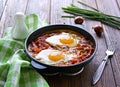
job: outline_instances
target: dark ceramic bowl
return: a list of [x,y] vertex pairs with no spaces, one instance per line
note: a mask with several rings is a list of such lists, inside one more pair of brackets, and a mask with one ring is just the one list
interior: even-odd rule
[[[58,24],[60,25],[51,25],[43,27],[38,29],[32,33],[26,38],[25,45],[25,53],[27,54],[31,61],[32,66],[39,72],[43,74],[51,75],[58,74],[58,73],[61,74],[71,75],[75,75],[81,72],[86,64],[88,64],[93,58],[96,52],[97,45],[94,37],[82,27],[80,26],[67,25],[63,24]],[[55,30],[60,30],[62,29],[67,30],[71,30],[81,34],[89,40],[94,44],[95,49],[93,53],[90,57],[83,61],[79,63],[68,66],[54,66],[45,64],[39,61],[38,61],[31,56],[28,50],[28,46],[31,42],[44,33],[47,32]]]

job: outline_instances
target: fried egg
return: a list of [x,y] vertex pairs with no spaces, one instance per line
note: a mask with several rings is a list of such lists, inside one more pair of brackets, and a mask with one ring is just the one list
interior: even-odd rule
[[52,36],[47,38],[45,41],[50,44],[54,46],[62,46],[75,47],[77,44],[79,40],[78,39],[73,37],[72,35],[68,33],[62,32],[61,34]]
[[51,64],[56,64],[62,62],[66,62],[70,60],[75,57],[77,56],[73,54],[67,54],[61,51],[52,49],[47,49],[40,51],[35,57],[35,59],[39,60],[44,63],[46,64],[53,65]]

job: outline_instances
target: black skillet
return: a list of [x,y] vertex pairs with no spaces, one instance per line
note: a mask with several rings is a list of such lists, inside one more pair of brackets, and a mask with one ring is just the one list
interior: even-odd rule
[[[95,38],[87,31],[81,26],[80,25],[78,26],[71,25],[61,24],[57,24],[55,25],[51,25],[40,28],[33,32],[26,38],[25,43],[25,52],[30,59],[31,63],[31,64],[39,73],[47,75],[54,75],[58,74],[71,75],[76,75],[80,73],[81,73],[85,66],[87,64],[92,60],[96,52],[97,45],[96,42]],[[47,32],[55,30],[60,30],[62,29],[67,30],[71,30],[81,34],[93,43],[95,48],[94,52],[90,57],[83,61],[79,63],[71,65],[72,66],[54,66],[45,64],[39,61],[38,61],[31,56],[28,50],[28,46],[31,42],[44,33]]]

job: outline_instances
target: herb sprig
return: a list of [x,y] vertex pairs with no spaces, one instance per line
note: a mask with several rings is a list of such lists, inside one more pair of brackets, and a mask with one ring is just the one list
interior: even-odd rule
[[68,13],[74,15],[72,16],[63,16],[61,17],[68,18],[75,18],[77,16],[81,16],[85,18],[99,21],[110,26],[120,30],[120,17],[114,16],[100,12],[100,11],[86,4],[79,1],[77,2],[81,4],[82,4],[91,8],[96,11],[88,10],[84,9],[79,7],[72,4],[69,6],[65,8],[65,7],[62,8],[65,13]]

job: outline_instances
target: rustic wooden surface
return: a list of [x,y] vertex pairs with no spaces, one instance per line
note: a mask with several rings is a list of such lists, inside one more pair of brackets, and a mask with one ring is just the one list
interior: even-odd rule
[[[59,76],[45,77],[45,78],[51,87],[120,87],[120,31],[100,23],[101,22],[86,19],[84,23],[83,22],[83,26],[85,26],[87,31],[89,31],[96,39],[98,43],[98,49],[94,59],[87,65],[82,73],[76,76],[69,77],[65,76]],[[13,26],[13,22],[15,13],[19,11],[23,12],[26,14],[33,13],[37,13],[39,16],[41,21],[44,20],[48,22],[50,24],[74,24],[73,19],[72,19],[61,18],[61,16],[67,14],[62,11],[61,7],[64,7],[69,5],[72,3],[82,8],[84,8],[89,9],[89,8],[84,6],[77,3],[77,0],[0,0],[0,36],[1,38],[4,34],[4,30],[6,27]],[[111,14],[116,16],[120,16],[120,0],[80,0],[96,8],[105,13]],[[109,60],[103,73],[102,76],[99,81],[95,86],[91,86],[91,80],[94,73],[97,68],[105,56],[105,52],[109,43],[112,42],[112,41],[116,42],[116,46],[117,48],[115,53],[111,59]],[[96,26],[94,25],[102,25],[104,28],[104,33],[101,38],[97,37],[93,30],[92,31],[92,26]],[[107,35],[110,39],[110,42],[109,42],[108,38],[107,40],[106,37]]]

